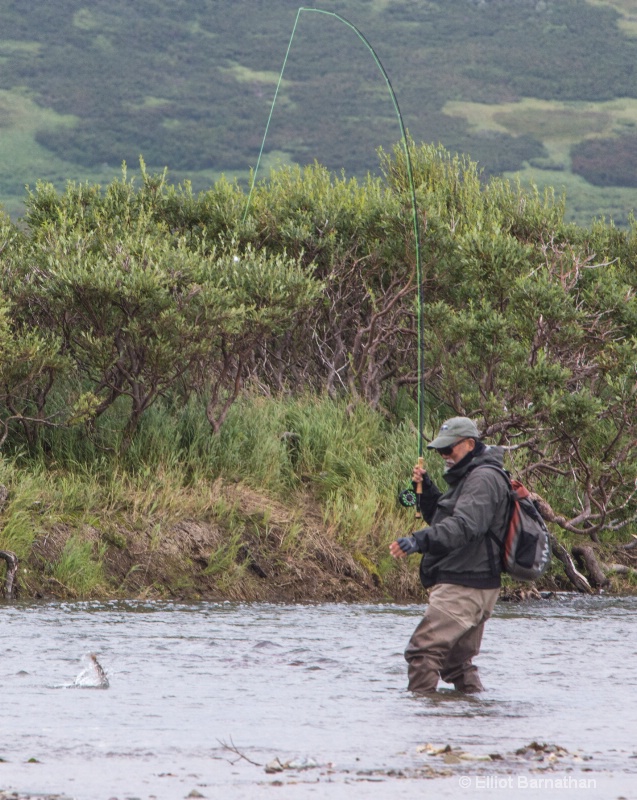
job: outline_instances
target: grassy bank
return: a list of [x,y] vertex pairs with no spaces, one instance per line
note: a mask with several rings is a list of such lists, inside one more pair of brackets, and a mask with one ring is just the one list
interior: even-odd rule
[[[165,403],[152,408],[125,457],[92,446],[71,431],[52,432],[39,454],[7,453],[0,465],[0,483],[8,490],[0,514],[0,548],[14,551],[20,559],[19,585],[22,598],[140,598],[293,601],[416,601],[425,598],[417,577],[418,559],[397,563],[387,555],[390,539],[413,529],[413,511],[401,508],[396,501],[398,490],[407,485],[417,448],[409,404],[389,418],[367,407],[323,398],[277,399],[249,395],[235,405],[220,433],[216,437],[195,405],[177,408]],[[610,592],[633,592],[637,584],[635,572],[611,577]],[[540,588],[570,589],[558,562]],[[602,563],[618,562],[615,538],[597,549]],[[113,442],[119,436],[116,411],[100,424],[111,427]],[[440,480],[439,466],[431,459],[432,476]],[[439,422],[432,411],[431,426]]]

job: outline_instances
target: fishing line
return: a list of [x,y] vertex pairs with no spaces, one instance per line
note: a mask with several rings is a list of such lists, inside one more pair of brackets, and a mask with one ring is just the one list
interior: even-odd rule
[[420,231],[412,166],[408,140],[402,116],[395,93],[388,75],[377,54],[369,41],[355,25],[337,13],[316,8],[299,7],[275,91],[257,161],[254,171],[242,221],[245,222],[275,105],[282,82],[285,69],[301,13],[304,12],[320,14],[334,18],[349,27],[365,45],[373,57],[386,82],[399,123],[411,196],[412,214],[415,243],[417,293],[418,369],[418,455],[420,461],[423,456],[424,402],[424,324],[423,319],[424,297],[421,256]]

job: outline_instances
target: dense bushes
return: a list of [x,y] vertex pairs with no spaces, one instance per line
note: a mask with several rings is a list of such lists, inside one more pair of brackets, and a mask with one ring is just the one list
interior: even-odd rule
[[[9,447],[52,446],[48,429],[82,423],[100,446],[130,447],[145,413],[162,397],[181,405],[195,401],[216,433],[245,385],[262,394],[322,393],[361,401],[394,419],[406,393],[413,397],[417,389],[415,248],[403,150],[381,158],[382,179],[370,178],[363,183],[336,177],[320,166],[281,169],[256,186],[249,200],[238,187],[222,181],[201,196],[144,172],[143,185],[136,189],[125,177],[105,188],[71,184],[63,195],[42,184],[29,196],[24,233],[5,219],[1,231],[0,282],[4,304],[1,413]],[[509,448],[512,466],[555,505],[555,519],[564,527],[594,536],[629,525],[635,514],[637,427],[634,366],[637,346],[636,237],[600,223],[590,231],[563,224],[561,205],[552,198],[496,179],[484,185],[475,163],[425,145],[411,151],[422,239],[428,436],[442,414],[459,413],[475,416],[486,434]],[[99,421],[107,413],[122,424],[109,432]]]
[[573,172],[580,175],[590,183],[599,186],[637,186],[637,135],[630,136],[626,135],[610,138],[600,138],[588,139],[573,147],[571,151]]
[[[74,404],[67,402],[67,421],[79,414],[85,421],[94,421],[119,399],[128,398],[123,443],[127,447],[143,414],[159,396],[178,386],[186,397],[197,390],[207,392],[207,417],[216,431],[243,384],[245,362],[254,348],[267,336],[288,327],[318,295],[319,283],[296,260],[245,247],[238,257],[230,240],[219,249],[205,250],[169,233],[154,217],[154,207],[162,193],[162,183],[148,180],[139,193],[124,181],[112,184],[103,196],[92,187],[71,187],[65,196],[58,198],[49,186],[39,186],[30,201],[29,237],[14,237],[12,249],[3,255],[2,290],[10,302],[16,329],[31,335],[38,330],[60,342],[57,350],[69,360],[69,373],[63,376],[87,387]],[[29,403],[38,413],[28,426],[46,421],[47,394],[57,386],[53,376],[45,388],[33,382],[22,390],[30,393]]]

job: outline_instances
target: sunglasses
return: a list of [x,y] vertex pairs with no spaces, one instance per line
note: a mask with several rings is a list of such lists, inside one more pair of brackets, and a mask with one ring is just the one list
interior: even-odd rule
[[439,455],[444,456],[448,456],[452,454],[455,447],[461,443],[461,442],[466,441],[466,438],[462,438],[453,444],[453,445],[441,448],[437,448],[436,451]]

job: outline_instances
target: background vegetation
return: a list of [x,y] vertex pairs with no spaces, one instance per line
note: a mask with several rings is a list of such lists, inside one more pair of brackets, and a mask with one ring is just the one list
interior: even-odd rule
[[[2,0],[0,42],[0,131],[0,197],[14,218],[23,215],[24,186],[43,178],[62,190],[67,180],[111,183],[124,161],[135,168],[141,154],[153,172],[169,166],[174,183],[189,179],[196,191],[208,189],[222,174],[245,181],[257,158],[276,84],[299,5],[291,0],[197,0],[84,3],[80,0],[60,0],[54,6],[32,0]],[[377,51],[392,80],[409,131],[416,142],[442,143],[450,152],[466,153],[478,161],[485,177],[519,172],[525,180],[566,190],[566,218],[587,226],[594,216],[610,217],[626,227],[637,196],[633,141],[637,115],[635,68],[637,27],[630,2],[589,0],[429,0],[351,0],[345,5],[327,0],[320,7],[343,14],[362,30]],[[397,137],[397,123],[387,89],[369,53],[346,26],[324,15],[305,13],[300,18],[266,144],[266,165],[319,162],[330,169],[363,179],[369,170],[377,174],[376,148],[388,149]]]
[[[62,194],[49,183],[39,183],[27,198],[24,219],[0,218],[0,429],[5,487],[0,548],[16,551],[38,578],[22,577],[31,593],[56,586],[82,597],[93,591],[200,593],[210,596],[294,598],[416,595],[415,572],[388,559],[387,542],[414,523],[395,503],[418,451],[414,411],[418,394],[415,246],[404,152],[381,153],[380,178],[346,179],[319,165],[281,168],[257,184],[249,202],[241,186],[222,180],[200,195],[142,167],[139,185],[125,175],[104,187],[70,183]],[[476,418],[486,438],[506,447],[508,467],[543,498],[546,513],[565,545],[584,545],[607,567],[591,581],[596,588],[607,584],[620,566],[632,581],[632,534],[637,516],[637,434],[635,356],[637,347],[636,232],[600,222],[586,229],[564,221],[563,204],[553,196],[496,178],[482,181],[476,163],[434,146],[411,147],[422,238],[427,439],[446,415],[465,414]]]

